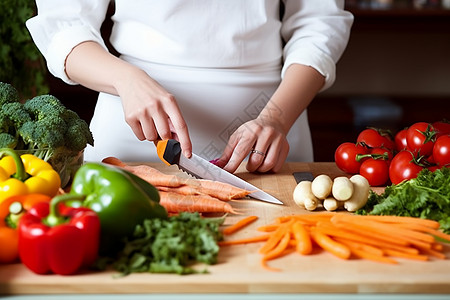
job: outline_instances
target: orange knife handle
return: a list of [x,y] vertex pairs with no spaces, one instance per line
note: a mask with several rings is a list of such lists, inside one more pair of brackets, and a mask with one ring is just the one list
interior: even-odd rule
[[160,159],[167,165],[172,165],[177,163],[181,154],[181,147],[178,141],[177,141],[173,139],[168,139],[170,140],[162,140],[158,141],[157,146],[157,154]]

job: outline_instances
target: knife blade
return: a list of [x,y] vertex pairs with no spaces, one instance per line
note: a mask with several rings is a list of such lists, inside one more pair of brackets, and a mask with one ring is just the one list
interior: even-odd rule
[[198,178],[223,182],[252,192],[249,196],[252,198],[263,201],[276,204],[283,204],[283,202],[246,181],[231,173],[221,168],[193,153],[191,157],[187,158],[183,155],[181,155],[181,147],[178,141],[172,139],[167,140],[160,140],[157,144],[157,153],[159,158],[167,165],[176,165],[181,169]]

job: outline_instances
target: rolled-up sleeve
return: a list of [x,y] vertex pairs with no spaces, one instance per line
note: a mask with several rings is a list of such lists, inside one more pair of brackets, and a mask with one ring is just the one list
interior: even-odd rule
[[50,72],[55,76],[70,84],[76,84],[67,77],[65,70],[65,62],[67,57],[75,46],[86,41],[95,41],[107,49],[100,32],[100,28],[105,18],[110,0],[36,0],[37,15],[27,21],[26,25],[32,37],[34,42],[46,60],[47,66]]
[[290,65],[296,63],[310,66],[314,68],[325,77],[325,82],[322,91],[328,88],[334,83],[336,74],[336,64],[346,47],[350,36],[350,32],[353,21],[353,15],[349,12],[344,10],[344,0],[323,0],[317,1],[305,0],[301,1],[297,0],[284,0],[285,10],[282,21],[281,33],[285,42],[284,53],[284,63],[282,71],[282,77]]

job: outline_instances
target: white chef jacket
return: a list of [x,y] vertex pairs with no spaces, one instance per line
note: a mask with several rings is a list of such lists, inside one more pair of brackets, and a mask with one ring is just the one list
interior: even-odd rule
[[[176,98],[189,128],[194,152],[208,159],[219,158],[232,132],[241,124],[255,118],[276,89],[288,66],[295,63],[311,66],[325,77],[324,91],[335,81],[335,65],[342,54],[348,42],[353,16],[343,9],[345,0],[164,0],[115,0],[114,23],[110,40],[113,47],[121,54],[121,58],[142,68]],[[69,84],[75,84],[65,74],[65,59],[75,46],[85,41],[95,41],[107,49],[100,33],[100,28],[107,11],[109,0],[37,0],[38,14],[26,23],[35,43],[45,57],[49,71]],[[127,161],[158,161],[154,145],[148,141],[139,141],[125,121],[120,98],[106,93],[100,93],[90,127],[94,137],[94,147],[87,146],[84,157],[88,161],[97,161],[109,156],[115,156]],[[313,161],[313,151],[306,110],[294,124],[288,135],[290,147],[288,161]],[[273,113],[282,115],[283,111],[274,108]]]

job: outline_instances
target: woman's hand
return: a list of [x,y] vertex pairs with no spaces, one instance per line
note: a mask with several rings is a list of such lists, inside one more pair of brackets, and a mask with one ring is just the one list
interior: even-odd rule
[[155,141],[159,139],[175,139],[179,140],[184,154],[190,158],[191,148],[192,148],[187,126],[174,96],[168,92],[157,82],[151,78],[143,71],[136,68],[127,78],[127,80],[119,85],[117,89],[122,101],[126,121],[131,128],[138,139],[143,140]]
[[289,145],[286,138],[286,134],[282,130],[278,124],[260,117],[247,122],[240,126],[231,136],[222,156],[218,160],[217,164],[232,173],[235,172],[243,160],[249,155],[247,166],[248,172],[266,172],[270,171],[277,172],[282,166],[289,152]]
[[120,96],[122,101],[125,119],[139,140],[155,141],[159,138],[165,139],[174,138],[180,142],[182,151],[186,157],[191,157],[192,146],[187,126],[174,96],[169,93],[157,82],[141,69],[111,54],[95,42],[87,41],[76,46],[66,59],[65,71],[71,80],[91,89]]

